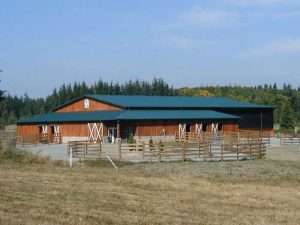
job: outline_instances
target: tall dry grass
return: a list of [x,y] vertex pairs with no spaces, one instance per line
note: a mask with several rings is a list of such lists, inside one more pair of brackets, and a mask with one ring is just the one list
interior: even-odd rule
[[7,162],[23,164],[44,164],[65,165],[65,163],[61,161],[54,161],[50,160],[50,158],[46,156],[43,156],[31,153],[29,151],[21,150],[17,149],[14,141],[12,140],[5,140],[5,144],[3,144],[3,140],[0,139],[0,163],[7,163]]
[[291,225],[300,224],[300,184],[300,167],[298,162],[290,162],[264,161],[255,161],[234,162],[222,163],[166,163],[121,165],[118,176],[109,164],[95,162],[89,165],[79,164],[73,168],[50,166],[43,164],[22,164],[21,168],[14,163],[8,162],[0,165],[0,224],[14,225],[19,224],[33,225],[38,224],[48,225],[52,224],[73,225],[114,224],[207,224],[215,225],[220,224],[230,225],[234,224]]

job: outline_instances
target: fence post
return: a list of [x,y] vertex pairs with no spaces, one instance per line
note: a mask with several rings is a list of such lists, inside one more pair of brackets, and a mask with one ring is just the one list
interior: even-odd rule
[[237,160],[239,160],[239,144],[237,144]]
[[71,169],[72,167],[72,157],[73,159],[72,147],[70,147],[69,150],[69,165]]
[[186,142],[183,142],[182,154],[182,158],[184,162],[186,159]]
[[159,162],[161,162],[161,149],[159,143],[157,146],[159,154]]
[[122,142],[121,144],[121,140],[119,140],[118,143],[118,147],[119,157],[119,161],[121,161],[122,157],[121,146]]
[[259,159],[262,159],[262,147],[263,147],[261,142],[260,144],[259,142]]
[[145,148],[145,144],[146,143],[142,142],[142,158],[144,161]]
[[84,155],[84,159],[85,159],[88,152],[88,145],[86,141],[85,144]]
[[101,159],[102,145],[101,140],[99,143],[99,159]]
[[280,137],[280,145],[284,144],[282,142],[282,136],[281,133],[279,139]]
[[224,159],[224,154],[223,156],[224,152],[224,144],[222,144],[221,147],[221,161],[225,160]]
[[250,144],[249,146],[250,150],[249,151],[250,155],[250,159],[252,159],[252,145]]

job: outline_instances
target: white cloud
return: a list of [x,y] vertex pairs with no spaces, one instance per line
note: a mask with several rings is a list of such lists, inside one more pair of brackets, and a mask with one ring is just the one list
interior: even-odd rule
[[251,50],[246,54],[245,55],[264,56],[272,55],[277,54],[275,55],[282,54],[289,54],[300,53],[300,38],[296,38],[292,39],[289,39],[274,41],[267,44],[258,48]]
[[186,23],[194,25],[205,26],[212,26],[223,25],[237,22],[239,18],[238,14],[232,12],[221,10],[216,10],[204,9],[199,7],[195,7],[190,10],[185,12],[180,15],[180,20]]

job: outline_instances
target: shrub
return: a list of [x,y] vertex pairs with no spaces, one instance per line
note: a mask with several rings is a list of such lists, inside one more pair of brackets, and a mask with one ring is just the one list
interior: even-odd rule
[[133,134],[130,134],[127,141],[129,144],[133,144],[136,143],[135,138],[134,140]]

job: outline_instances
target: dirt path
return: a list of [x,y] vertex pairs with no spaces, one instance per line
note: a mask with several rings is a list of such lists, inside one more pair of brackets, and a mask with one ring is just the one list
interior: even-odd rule
[[270,147],[268,148],[267,155],[267,159],[276,160],[281,160],[296,161],[300,161],[300,146],[298,145],[284,145],[286,146]]

